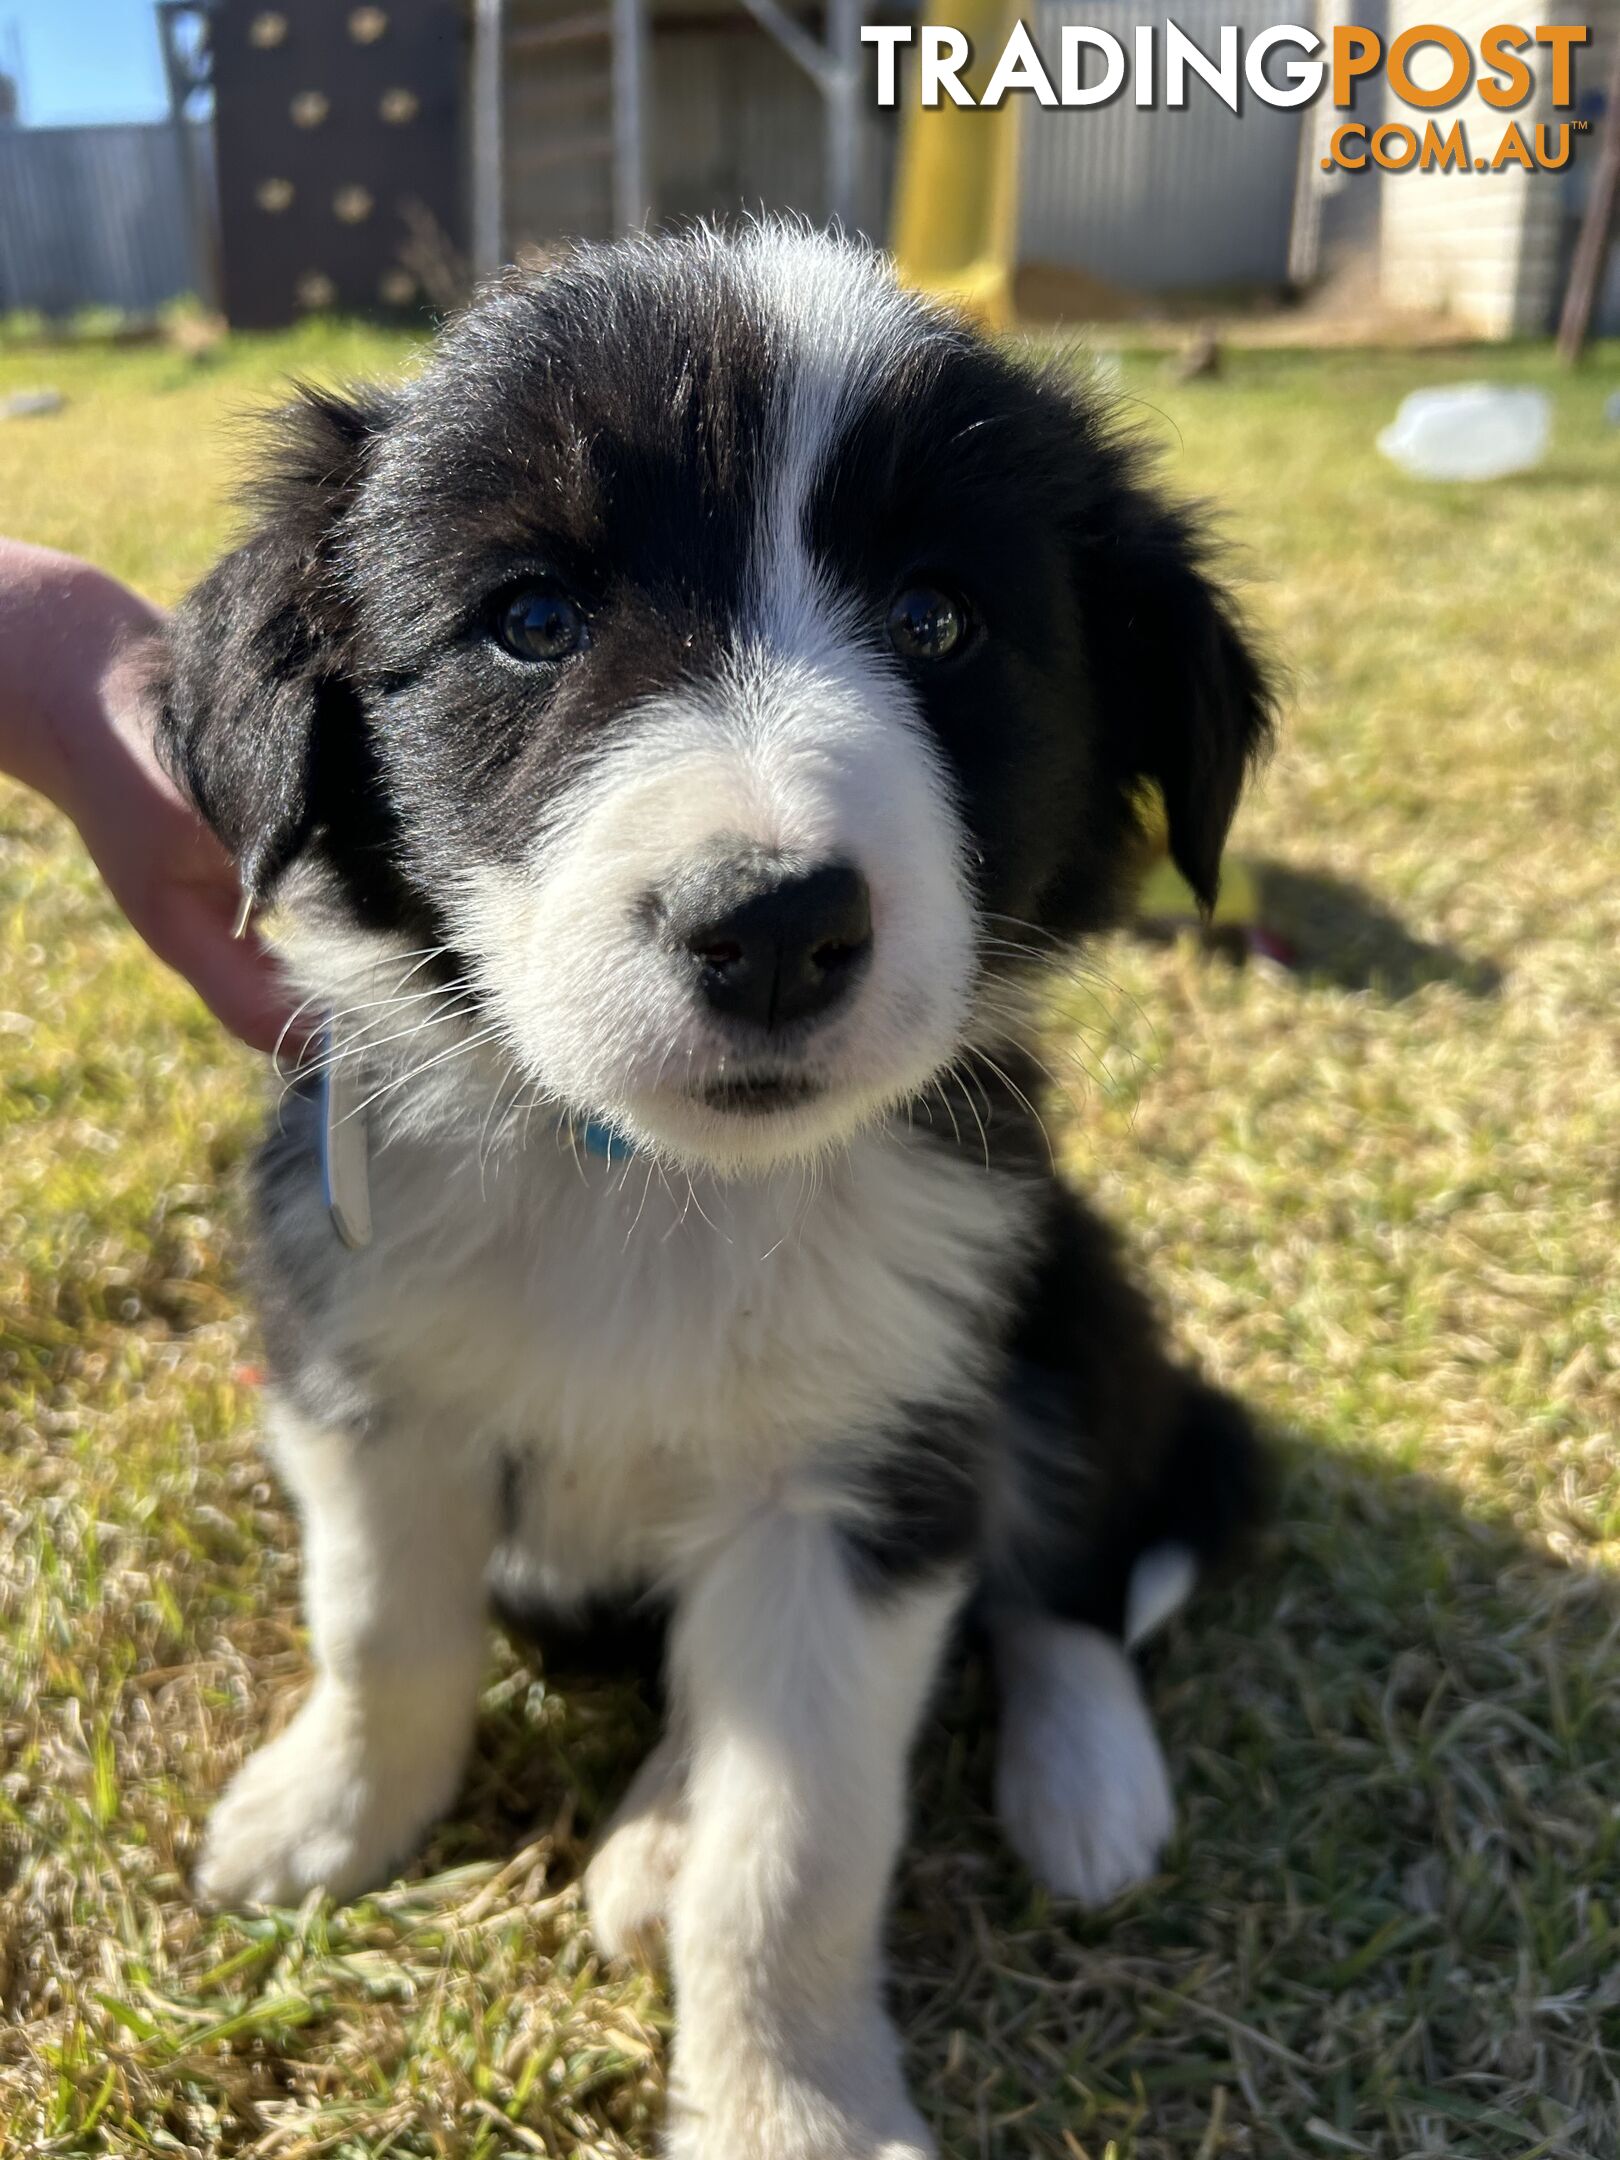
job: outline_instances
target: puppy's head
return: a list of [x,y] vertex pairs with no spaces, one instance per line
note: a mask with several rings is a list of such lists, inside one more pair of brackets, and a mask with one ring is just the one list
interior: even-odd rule
[[710,234],[596,250],[492,292],[445,336],[425,373],[385,397],[308,397],[290,419],[257,530],[178,614],[164,720],[173,761],[259,894],[286,901],[305,989],[336,1004],[418,955],[454,978],[460,1025],[492,1036],[538,1094],[687,1164],[746,1171],[814,1153],[916,1094],[962,1048],[994,950],[1101,923],[1120,894],[1144,782],[1162,792],[1174,857],[1207,901],[1244,774],[1266,731],[1266,691],[1186,518],[1138,483],[1131,458],[1071,384],[1030,370],[898,289],[878,258],[843,244],[769,226],[730,243]]

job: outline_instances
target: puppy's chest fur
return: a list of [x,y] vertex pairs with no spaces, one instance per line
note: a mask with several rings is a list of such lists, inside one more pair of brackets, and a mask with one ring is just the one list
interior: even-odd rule
[[[512,1467],[519,1542],[556,1582],[582,1589],[658,1569],[678,1544],[769,1498],[838,1504],[856,1475],[914,1444],[918,1420],[973,1411],[994,1384],[1000,1335],[1038,1203],[1038,1187],[900,1129],[874,1132],[813,1173],[691,1187],[639,1157],[607,1164],[543,1142],[480,1168],[475,1148],[408,1137],[373,1154],[374,1244],[356,1255],[337,1248],[297,1135],[266,1152],[262,1185],[271,1350],[285,1389],[305,1418],[373,1429],[377,1446],[453,1447]],[[296,1311],[274,1293],[296,1285]]]

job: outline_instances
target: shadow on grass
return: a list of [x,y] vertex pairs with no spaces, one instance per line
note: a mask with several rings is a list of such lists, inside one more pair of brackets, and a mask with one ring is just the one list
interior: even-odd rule
[[[1365,1450],[1292,1441],[1278,1516],[1247,1570],[1203,1596],[1150,1655],[1148,1683],[1180,1793],[1181,1829],[1160,1878],[1095,1916],[1046,1899],[1007,1854],[990,1816],[993,1710],[979,1660],[953,1666],[919,1747],[913,1829],[899,1885],[891,1964],[915,2087],[952,2157],[1173,2160],[1229,2154],[1468,2155],[1468,2160],[1593,2159],[1620,2151],[1620,1725],[1620,1585],[1470,1513],[1455,1490]],[[485,1727],[464,1814],[435,1840],[437,1862],[500,1855],[544,1824],[561,1831],[557,1877],[566,1881],[657,1727],[640,1683],[554,1677],[521,1660]]]
[[1202,1598],[1149,1657],[1148,1682],[1180,1794],[1181,1828],[1160,1878],[1099,1916],[1050,1903],[1005,1855],[987,1817],[992,1745],[983,1674],[971,1669],[931,1726],[920,1757],[920,1819],[903,1880],[895,1956],[914,2068],[955,2153],[1099,2156],[1115,2141],[1122,2160],[1334,2151],[1528,2160],[1531,2153],[1594,2159],[1620,2151],[1620,1814],[1620,1581],[1565,1562],[1508,1527],[1474,1519],[1455,1490],[1363,1450],[1293,1442],[1277,1521],[1245,1573]]
[[1448,983],[1479,999],[1498,994],[1504,975],[1494,961],[1468,956],[1449,944],[1427,941],[1412,934],[1391,911],[1358,884],[1329,874],[1264,859],[1251,864],[1260,889],[1263,920],[1290,946],[1300,974],[1352,990],[1369,989],[1392,1001],[1402,1000],[1433,983]]

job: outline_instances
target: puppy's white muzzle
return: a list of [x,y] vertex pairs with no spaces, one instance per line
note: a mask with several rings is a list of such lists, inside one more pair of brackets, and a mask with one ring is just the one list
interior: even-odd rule
[[958,1049],[969,1006],[975,937],[961,830],[937,755],[902,680],[876,657],[851,648],[834,666],[755,659],[705,693],[665,697],[624,717],[618,739],[556,806],[521,868],[470,867],[457,900],[457,925],[519,1057],[562,1108],[606,1119],[630,1141],[682,1162],[734,1174],[816,1155],[923,1088]]

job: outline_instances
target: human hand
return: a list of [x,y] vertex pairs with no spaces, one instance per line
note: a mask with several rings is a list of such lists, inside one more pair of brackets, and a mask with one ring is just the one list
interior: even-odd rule
[[254,1047],[271,1051],[294,1019],[295,1003],[270,951],[250,926],[240,940],[232,935],[241,895],[233,861],[160,766],[153,747],[151,704],[143,661],[163,615],[122,584],[72,557],[0,540],[0,767],[48,797],[71,818],[118,905],[151,949],[192,984],[221,1022]]

